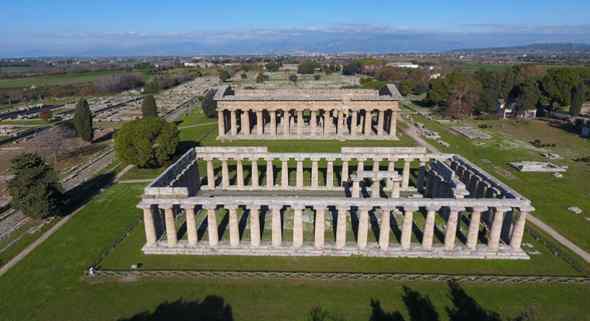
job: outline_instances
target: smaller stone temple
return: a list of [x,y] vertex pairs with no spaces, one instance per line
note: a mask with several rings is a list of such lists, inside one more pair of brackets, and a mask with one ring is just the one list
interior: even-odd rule
[[218,139],[226,140],[245,139],[307,139],[372,140],[397,139],[397,121],[399,117],[401,96],[395,85],[391,84],[379,91],[366,89],[279,89],[271,90],[249,89],[233,89],[230,85],[218,88],[214,98],[217,104],[218,118]]
[[344,147],[337,153],[272,153],[265,147],[197,147],[190,150],[148,186],[138,207],[142,209],[146,240],[143,252],[147,254],[297,256],[352,256],[505,259],[529,259],[528,255],[521,249],[527,214],[534,210],[529,201],[485,171],[458,155],[429,153],[422,147],[383,148]]

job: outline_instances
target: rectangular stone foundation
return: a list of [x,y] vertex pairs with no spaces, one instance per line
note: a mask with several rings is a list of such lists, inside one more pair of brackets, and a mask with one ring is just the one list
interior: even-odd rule
[[414,243],[410,250],[403,250],[398,246],[383,250],[377,245],[369,245],[364,249],[360,249],[355,245],[350,244],[341,249],[337,249],[332,246],[326,246],[322,249],[315,249],[312,244],[305,244],[299,248],[288,246],[273,247],[269,242],[262,242],[260,246],[241,245],[237,247],[231,247],[228,242],[221,242],[213,248],[205,244],[193,246],[188,245],[186,241],[181,241],[172,248],[162,241],[152,246],[145,245],[142,250],[145,255],[190,255],[213,256],[225,255],[230,256],[300,256],[304,257],[323,256],[335,256],[348,257],[353,256],[376,257],[436,258],[447,259],[496,259],[527,260],[531,258],[522,250],[515,250],[508,246],[502,245],[498,251],[489,251],[486,246],[479,245],[477,250],[473,251],[461,246],[451,251],[447,251],[442,247],[435,247],[431,250],[423,250],[420,244]]

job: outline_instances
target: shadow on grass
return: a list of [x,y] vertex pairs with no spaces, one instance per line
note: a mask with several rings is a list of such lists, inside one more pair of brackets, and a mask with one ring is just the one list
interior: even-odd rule
[[104,174],[98,175],[72,189],[65,194],[65,199],[62,212],[62,216],[67,216],[81,206],[85,204],[96,195],[100,193],[102,189],[110,187],[114,181],[115,175],[112,171]]
[[152,312],[143,312],[126,319],[119,319],[119,321],[233,321],[233,314],[230,305],[226,304],[223,298],[216,296],[207,296],[203,301],[186,301],[182,299],[172,302],[166,302],[161,304]]
[[[532,321],[537,319],[534,310],[528,309],[513,318],[502,319],[498,313],[484,308],[472,297],[456,282],[451,281],[448,283],[449,291],[449,298],[452,305],[445,308],[449,321],[456,321]],[[404,285],[403,293],[401,298],[406,308],[409,321],[439,321],[441,319],[434,305],[428,295],[425,295]],[[406,317],[399,311],[388,311],[384,310],[379,300],[375,299],[371,299],[369,307],[371,311],[369,321],[405,321]],[[340,315],[333,314],[319,306],[313,308],[308,314],[305,320],[312,321],[345,321],[349,319]]]

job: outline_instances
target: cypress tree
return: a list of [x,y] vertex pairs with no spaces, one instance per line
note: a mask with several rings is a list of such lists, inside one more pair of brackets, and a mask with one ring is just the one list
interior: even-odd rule
[[94,132],[93,127],[92,114],[89,107],[88,102],[84,99],[82,99],[77,103],[73,120],[74,126],[78,135],[85,141],[92,142]]
[[25,153],[17,157],[11,161],[11,171],[14,176],[8,183],[8,189],[12,199],[11,203],[13,207],[20,210],[26,215],[35,219],[43,218],[55,214],[61,208],[63,197],[62,188],[52,167],[48,165],[42,157],[33,153]]
[[142,114],[144,118],[151,117],[158,117],[158,114],[157,107],[155,99],[153,95],[147,95],[146,97],[145,95],[142,105]]
[[579,84],[572,89],[571,100],[570,114],[573,116],[577,116],[580,112],[585,99],[585,87],[583,82],[580,82]]

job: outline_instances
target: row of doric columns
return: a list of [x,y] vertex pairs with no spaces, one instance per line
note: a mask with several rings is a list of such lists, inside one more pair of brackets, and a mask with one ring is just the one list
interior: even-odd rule
[[[350,180],[350,160],[333,158],[311,158],[311,181],[309,185],[305,185],[304,179],[305,165],[306,158],[296,156],[279,158],[268,157],[262,161],[266,163],[265,182],[260,181],[259,162],[261,162],[260,158],[244,156],[218,159],[212,158],[206,158],[207,176],[207,190],[222,189],[264,189],[268,190],[293,188],[300,189],[329,189],[339,186],[343,186]],[[387,171],[393,174],[396,170],[395,165],[397,161],[402,161],[401,190],[408,190],[410,186],[411,167],[414,159],[409,158],[391,159],[386,160],[372,159],[372,172],[378,172],[383,161],[388,163]],[[420,192],[424,186],[426,160],[420,159],[418,177],[416,183],[416,187]],[[294,186],[289,183],[289,162],[293,158],[296,163],[296,182]],[[244,173],[244,159],[250,160],[250,180],[247,185]],[[335,184],[334,165],[338,159],[341,164],[340,181]],[[221,185],[219,186],[216,181],[215,166],[214,161],[221,164]],[[366,159],[356,159],[356,167],[357,173],[364,172]],[[320,186],[319,164],[325,165],[325,184]],[[236,173],[234,184],[230,184],[230,160]],[[275,169],[280,162],[280,177],[275,179]]]
[[337,109],[325,110],[314,109],[308,110],[290,110],[244,109],[242,110],[229,109],[218,111],[218,132],[220,137],[246,137],[250,136],[271,138],[276,137],[349,137],[354,138],[379,137],[391,139],[397,139],[397,120],[399,116],[399,111],[391,109],[387,110],[372,110],[368,109],[358,110],[341,110]]
[[[368,245],[368,240],[371,210],[378,218],[379,230],[377,244],[380,249],[387,250],[391,245],[391,213],[396,212],[402,214],[400,243],[398,247],[402,250],[420,249],[428,251],[433,249],[437,213],[446,222],[444,230],[444,241],[441,247],[446,251],[456,250],[458,227],[463,216],[469,218],[466,242],[463,247],[472,250],[477,250],[480,238],[483,214],[493,216],[487,239],[487,251],[499,251],[502,230],[507,212],[514,211],[510,208],[495,208],[475,207],[468,213],[466,208],[448,207],[423,207],[426,216],[421,243],[412,243],[415,222],[414,217],[419,207],[375,207],[368,204],[357,206],[330,206],[276,205],[264,206],[258,205],[224,206],[229,217],[228,221],[229,247],[239,247],[243,243],[240,238],[238,211],[248,212],[250,235],[249,247],[261,247],[261,211],[265,210],[271,215],[271,246],[276,247],[288,246],[283,240],[283,220],[288,208],[292,210],[293,219],[292,240],[291,247],[298,248],[304,246],[303,215],[304,209],[311,209],[315,214],[313,247],[320,249],[325,248],[325,223],[326,213],[332,209],[336,211],[335,243],[330,248],[341,249],[350,244],[347,239],[348,223],[351,210],[355,210],[358,220],[356,235],[356,245],[360,249],[365,249]],[[171,205],[161,206],[154,205],[144,207],[144,224],[147,245],[174,247],[178,244],[178,227],[176,223],[179,207]],[[208,246],[214,247],[218,246],[220,234],[217,217],[221,209],[212,205],[203,206],[183,205],[186,221],[187,245],[196,246],[200,243],[197,239],[197,228],[195,216],[202,212],[206,217],[208,236]],[[521,246],[526,222],[527,210],[521,210],[512,227],[509,245],[513,250],[519,250]],[[163,215],[166,235],[166,241],[162,244],[158,241],[155,218]],[[196,212],[196,207],[202,210]]]

